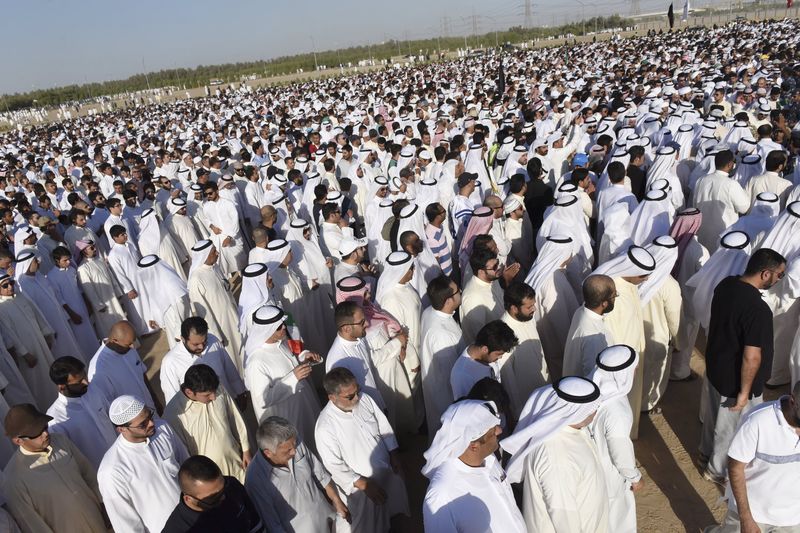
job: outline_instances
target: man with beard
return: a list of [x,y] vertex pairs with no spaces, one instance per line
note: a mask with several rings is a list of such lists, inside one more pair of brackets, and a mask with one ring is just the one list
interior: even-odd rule
[[537,388],[547,384],[550,379],[535,321],[533,319],[536,308],[536,295],[534,289],[524,282],[512,282],[504,292],[504,304],[505,312],[501,320],[509,326],[518,340],[517,346],[505,354],[498,362],[501,372],[501,383],[508,394],[514,416],[518,416],[531,393]]
[[184,320],[181,325],[181,342],[177,343],[163,358],[160,371],[160,381],[165,400],[168,404],[172,397],[180,391],[186,371],[192,366],[198,364],[206,364],[214,370],[226,392],[233,398],[242,412],[246,405],[247,391],[244,383],[227,351],[218,338],[209,332],[208,322],[201,317],[193,316]]
[[701,417],[703,424],[700,446],[702,458],[707,459],[707,467],[704,473],[706,479],[720,483],[727,475],[728,450],[741,416],[762,402],[763,387],[770,374],[773,354],[773,313],[762,297],[761,291],[767,290],[783,278],[786,270],[786,259],[779,253],[768,248],[762,248],[753,253],[742,276],[730,276],[722,280],[716,287],[712,298],[707,347],[706,401],[702,402]]
[[99,467],[101,460],[116,438],[116,432],[108,419],[106,411],[94,388],[90,390],[85,364],[73,356],[65,356],[55,360],[50,367],[49,374],[58,391],[58,397],[48,410],[47,415],[52,418],[48,425],[48,432],[62,434],[69,438],[86,457],[95,469]]
[[604,321],[604,315],[613,310],[617,294],[613,278],[603,275],[592,275],[585,280],[582,288],[584,303],[573,315],[564,352],[563,375],[570,375],[587,376],[594,367],[597,355],[604,349],[613,343],[611,333]]

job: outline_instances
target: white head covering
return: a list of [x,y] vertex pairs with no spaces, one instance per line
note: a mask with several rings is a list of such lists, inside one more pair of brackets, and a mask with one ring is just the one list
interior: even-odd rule
[[766,191],[758,194],[754,200],[750,210],[747,215],[742,216],[722,234],[732,231],[744,231],[750,238],[753,245],[758,248],[763,236],[774,226],[780,212],[780,199],[775,193]]
[[251,316],[252,323],[245,344],[245,355],[248,359],[258,349],[278,330],[282,323],[286,321],[287,317],[281,308],[273,305],[263,305],[255,310]]
[[266,263],[253,263],[246,266],[242,272],[242,287],[238,303],[239,321],[239,326],[240,332],[244,334],[247,328],[247,315],[250,314],[260,306],[270,303],[274,303],[267,282],[269,275],[269,271]]
[[582,208],[576,196],[570,194],[566,194],[555,200],[554,204],[546,210],[543,221],[536,238],[537,250],[544,246],[547,235],[562,234],[570,236],[576,245],[576,251],[579,247],[585,261],[591,262],[593,257],[592,243],[585,222]]
[[173,215],[179,212],[182,208],[187,207],[187,201],[181,198],[172,198],[168,204],[167,208],[170,214]]
[[424,454],[426,462],[421,471],[424,476],[431,478],[434,471],[442,464],[449,459],[458,457],[466,451],[470,443],[480,438],[493,428],[501,424],[495,404],[491,401],[471,400],[461,400],[449,406],[441,417],[442,426],[437,432],[430,447]]
[[671,207],[668,192],[660,190],[648,190],[644,199],[636,208],[631,215],[632,234],[631,239],[634,244],[642,246],[659,236],[668,234],[671,226],[670,207]]
[[190,267],[189,278],[197,268],[205,264],[206,261],[214,246],[211,240],[205,239],[197,242],[191,249],[191,256],[192,262]]
[[[330,271],[327,267],[325,257],[320,247],[317,233],[313,225],[301,218],[295,218],[290,222],[286,240],[290,243],[293,256],[293,260],[303,272],[306,277],[310,279],[316,279],[321,284],[327,284],[330,277]],[[308,227],[311,232],[309,240],[304,237],[304,232]]]
[[109,418],[114,425],[121,426],[130,422],[136,418],[145,408],[145,404],[139,399],[131,395],[122,395],[113,400],[108,409]]
[[620,344],[607,347],[597,355],[595,368],[589,377],[599,387],[601,407],[609,402],[618,398],[626,397],[633,387],[635,371],[639,361],[638,353],[629,346]]
[[524,406],[514,433],[501,441],[500,446],[513,456],[506,467],[509,482],[514,483],[521,481],[526,457],[538,447],[566,426],[580,423],[596,411],[599,405],[600,391],[597,385],[587,378],[572,376],[566,376],[553,385],[547,385],[534,390]]
[[390,290],[394,288],[402,278],[414,264],[411,255],[404,251],[396,251],[388,255],[384,263],[384,269],[379,278],[376,291],[376,296],[375,300],[381,306],[383,302]]
[[188,294],[187,285],[174,270],[156,255],[152,254],[141,258],[138,263],[139,268],[136,273],[142,286],[151,289],[145,291],[140,295],[147,303],[144,309],[152,315],[144,318],[148,320],[153,320],[159,323],[163,322],[163,317],[171,306],[176,303],[184,296]]
[[14,241],[15,247],[18,251],[25,245],[23,244],[24,240],[32,236],[36,235],[34,231],[31,227],[27,225],[23,225],[16,230],[14,234]]
[[139,225],[139,237],[137,242],[140,252],[144,256],[154,254],[158,254],[161,242],[161,237],[159,225],[154,209],[150,208],[142,213]]
[[694,289],[691,300],[690,310],[703,327],[707,329],[709,323],[711,306],[714,290],[719,282],[727,276],[742,274],[749,259],[750,249],[750,238],[745,232],[733,231],[724,235],[720,242],[720,246],[698,272],[693,275],[686,283],[687,287]]
[[291,250],[289,243],[285,240],[281,239],[271,240],[267,245],[266,260],[265,262],[273,276],[273,278]]
[[34,259],[38,259],[38,252],[32,248],[28,248],[18,253],[15,259],[16,264],[14,268],[14,278],[18,281],[25,275]]
[[630,277],[650,275],[655,271],[655,261],[651,253],[639,246],[631,245],[624,254],[607,261],[598,267],[592,274],[602,274],[612,277]]
[[652,274],[642,283],[638,287],[638,291],[643,308],[648,303],[661,287],[671,272],[678,257],[678,248],[676,240],[667,234],[654,239],[652,243],[648,244],[645,248],[654,258],[656,266]]
[[539,295],[545,283],[562,264],[573,255],[575,247],[574,241],[571,237],[564,235],[552,235],[547,237],[545,243],[541,248],[534,263],[525,279],[525,283],[532,287]]
[[763,248],[769,248],[781,254],[789,261],[793,259],[800,251],[800,241],[797,237],[800,232],[800,201],[796,201],[787,205],[785,210],[780,215],[772,228],[767,234],[761,246]]

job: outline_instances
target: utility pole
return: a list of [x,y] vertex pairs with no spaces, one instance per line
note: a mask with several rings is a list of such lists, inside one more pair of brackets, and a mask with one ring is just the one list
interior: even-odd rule
[[477,36],[478,32],[477,31],[477,18],[475,14],[475,10],[473,5],[472,10],[472,29],[473,37],[475,41],[476,48],[478,47]]
[[149,79],[147,71],[145,64],[144,58],[142,56],[142,62],[144,74],[145,76],[148,89],[149,92],[151,89],[149,82]]
[[525,0],[525,27],[529,29],[532,25],[532,11],[531,0]]
[[310,37],[312,44],[312,49],[314,60],[315,67],[315,71],[318,71],[319,69],[317,61],[317,57],[315,43],[313,36],[314,35],[310,35]]

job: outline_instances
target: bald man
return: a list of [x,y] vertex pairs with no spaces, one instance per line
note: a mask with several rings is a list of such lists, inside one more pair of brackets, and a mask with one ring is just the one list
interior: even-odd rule
[[262,226],[256,226],[251,233],[254,243],[254,247],[250,250],[248,258],[248,264],[259,263],[265,263],[267,256],[267,245],[270,239],[269,237],[268,230]]
[[101,343],[99,348],[89,363],[87,375],[92,388],[102,400],[107,409],[113,400],[122,395],[130,395],[140,398],[149,406],[154,408],[159,407],[154,398],[156,397],[146,375],[146,367],[134,346],[137,340],[133,326],[128,321],[120,321],[113,325],[106,338]]
[[582,289],[584,304],[575,311],[572,319],[566,342],[563,365],[563,376],[571,375],[588,376],[594,367],[597,355],[604,349],[613,343],[612,336],[604,320],[604,315],[613,310],[617,293],[614,281],[611,277],[604,275],[592,275],[585,279]]

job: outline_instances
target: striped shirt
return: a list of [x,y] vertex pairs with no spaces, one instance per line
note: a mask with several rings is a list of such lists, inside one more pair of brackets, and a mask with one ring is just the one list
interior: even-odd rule
[[442,270],[445,275],[450,276],[453,270],[452,259],[448,243],[443,228],[438,228],[429,223],[425,229],[428,243],[434,255],[438,261]]

